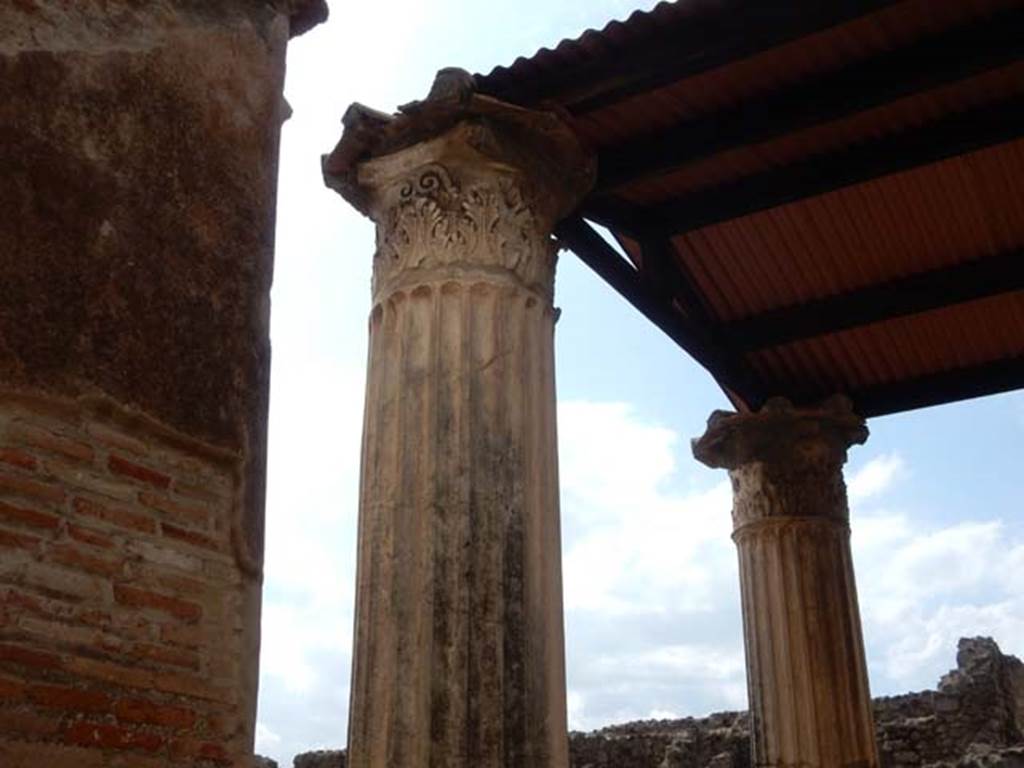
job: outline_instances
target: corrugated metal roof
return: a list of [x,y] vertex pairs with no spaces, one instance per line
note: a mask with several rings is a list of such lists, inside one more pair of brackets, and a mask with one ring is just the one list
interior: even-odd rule
[[1024,139],[844,189],[693,231],[675,238],[678,256],[710,303],[716,318],[727,323],[776,308],[804,303],[918,273],[1018,249],[1024,247]]
[[[559,106],[582,139],[614,170],[583,205],[582,214],[610,227],[637,266],[635,275],[607,268],[636,304],[706,364],[743,406],[780,394],[807,401],[846,391],[873,414],[1024,384],[1024,139],[1024,2],[1020,0],[912,0],[817,4],[803,0],[746,4],[731,0],[689,0],[661,5],[476,78],[483,91],[527,106]],[[736,336],[763,316],[787,328],[777,341]],[[664,273],[653,271],[667,243],[674,275],[666,316]],[[827,321],[793,314],[800,307],[820,308]],[[712,215],[687,216],[687,208],[713,205]],[[857,305],[883,295],[885,311]],[[818,93],[827,106],[788,97]],[[935,60],[943,72],[934,75],[919,62]],[[692,148],[671,145],[682,136],[698,142]],[[855,322],[833,310],[851,307]],[[943,284],[948,281],[975,281],[973,287]],[[900,291],[907,291],[906,309],[899,306]],[[633,156],[647,165],[622,165]]]
[[[574,128],[594,146],[607,146],[686,120],[727,110],[764,94],[795,86],[878,54],[951,29],[966,21],[986,18],[998,11],[1018,4],[1018,0],[966,0],[959,2],[936,0],[914,0],[815,33],[742,59],[725,67],[714,68],[654,90],[628,98],[602,109],[573,117]],[[547,66],[556,67],[558,59],[554,58]],[[567,56],[565,66],[574,59]]]
[[638,204],[652,203],[787,165],[885,135],[892,135],[933,122],[939,118],[1003,99],[1024,95],[1024,63],[1018,63],[920,94],[899,99],[841,120],[836,120],[789,133],[768,141],[738,147],[676,169],[669,173],[622,186],[614,191],[623,198]]

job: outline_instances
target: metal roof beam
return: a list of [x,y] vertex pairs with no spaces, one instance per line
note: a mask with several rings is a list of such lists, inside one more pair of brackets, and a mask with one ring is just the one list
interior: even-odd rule
[[[679,234],[904,171],[1019,138],[1024,134],[1024,98],[1017,96],[1004,102],[951,115],[924,126],[859,144],[827,155],[815,157],[775,170],[753,175],[713,188],[703,190],[630,212],[628,220],[632,229],[652,235]],[[617,211],[616,201],[598,200],[592,205],[610,212]],[[589,202],[583,212],[589,217]]]
[[1004,254],[986,257],[877,284],[843,294],[806,303],[764,312],[726,325],[723,330],[735,348],[748,352],[849,329],[902,316],[910,315],[1013,291],[1024,290],[1024,250],[1016,250]]
[[910,380],[881,385],[852,393],[851,398],[858,413],[865,417],[880,416],[1024,388],[1024,357],[1015,357],[970,367],[938,372]]
[[627,262],[583,218],[575,217],[563,221],[555,230],[556,237],[571,249],[584,262],[645,316],[710,372],[719,384],[733,393],[748,407],[756,407],[760,402],[758,387],[741,361],[705,327],[689,319],[675,308],[669,295]]
[[683,123],[662,131],[637,138],[600,154],[598,189],[604,190],[676,168],[741,146],[750,145],[849,116],[918,92],[925,91],[1012,63],[1024,56],[1024,9],[1013,9],[852,65],[836,73],[826,73],[812,82],[788,87],[759,100],[745,102],[735,108]]

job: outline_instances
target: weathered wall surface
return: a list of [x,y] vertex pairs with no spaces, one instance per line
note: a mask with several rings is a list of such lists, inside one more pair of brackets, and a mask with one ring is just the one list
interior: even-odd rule
[[[890,768],[1024,768],[1024,664],[1014,657],[1003,655],[994,641],[985,637],[960,640],[956,668],[941,679],[938,690],[873,700],[882,767]],[[751,768],[749,723],[745,712],[726,712],[703,718],[628,723],[589,733],[574,733],[569,736],[572,768]],[[296,756],[293,768],[346,768],[343,751],[322,751]]]
[[1024,664],[1014,657],[1003,655],[992,640],[985,638],[960,640],[957,657],[957,667],[941,679],[937,690],[879,699],[875,703],[883,765],[898,766],[916,766],[933,764],[954,756],[966,755],[972,745],[989,745],[997,747],[1016,745],[1024,746],[1024,700],[1020,695],[1024,682]]
[[249,764],[256,699],[269,348],[268,325],[278,138],[286,109],[281,97],[287,40],[324,17],[323,0],[16,0],[0,4],[0,251],[0,725],[0,763],[4,766],[139,766]]

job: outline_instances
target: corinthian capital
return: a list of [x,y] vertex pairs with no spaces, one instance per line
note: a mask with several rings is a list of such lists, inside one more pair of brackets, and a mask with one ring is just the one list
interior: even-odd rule
[[398,115],[385,115],[355,104],[345,115],[343,137],[334,151],[323,159],[325,181],[377,224],[377,250],[374,263],[374,295],[396,286],[449,274],[492,272],[507,274],[525,286],[551,297],[556,252],[550,235],[556,222],[572,210],[594,182],[594,163],[569,128],[556,114],[523,109],[473,92],[468,74],[450,70],[441,72],[427,100],[403,107]]
[[694,457],[710,467],[728,469],[733,487],[733,521],[737,531],[755,521],[783,518],[826,519],[845,524],[848,518],[847,496],[842,471],[849,446],[866,442],[868,431],[863,419],[854,413],[847,398],[837,396],[814,408],[797,408],[781,397],[771,400],[757,413],[730,413],[717,411],[709,418],[706,434],[692,442]]
[[709,419],[707,432],[691,442],[695,458],[713,468],[736,469],[752,462],[803,469],[818,468],[840,469],[845,462],[847,450],[851,445],[864,443],[869,435],[863,419],[853,412],[850,401],[843,396],[836,396],[815,407],[797,408],[784,398],[774,398],[768,401],[760,411],[753,413],[714,412]]

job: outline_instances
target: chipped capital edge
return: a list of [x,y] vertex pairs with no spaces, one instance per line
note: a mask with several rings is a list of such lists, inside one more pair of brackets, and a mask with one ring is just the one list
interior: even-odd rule
[[290,23],[290,37],[294,38],[307,32],[327,20],[329,15],[329,10],[326,0],[287,0],[286,10],[288,14]]
[[784,397],[770,398],[758,412],[740,413],[716,410],[709,417],[705,434],[690,441],[693,455],[700,462],[712,468],[733,469],[754,462],[774,462],[787,459],[799,445],[812,441],[822,442],[842,464],[848,447],[866,442],[869,432],[864,419],[853,410],[852,402],[845,395],[835,395],[818,404],[807,407],[797,407]]
[[439,136],[463,122],[478,121],[508,131],[537,154],[545,163],[559,169],[558,178],[566,192],[563,196],[567,203],[556,210],[556,219],[565,216],[594,185],[596,178],[596,162],[592,154],[580,141],[562,116],[553,111],[538,111],[510,104],[476,92],[472,76],[460,69],[449,68],[439,71],[427,99],[401,106],[396,114],[388,114],[357,103],[350,105],[342,120],[343,134],[334,149],[322,157],[322,171],[326,186],[333,189],[364,215],[370,216],[369,192],[358,183],[358,168],[365,161],[394,153]]

